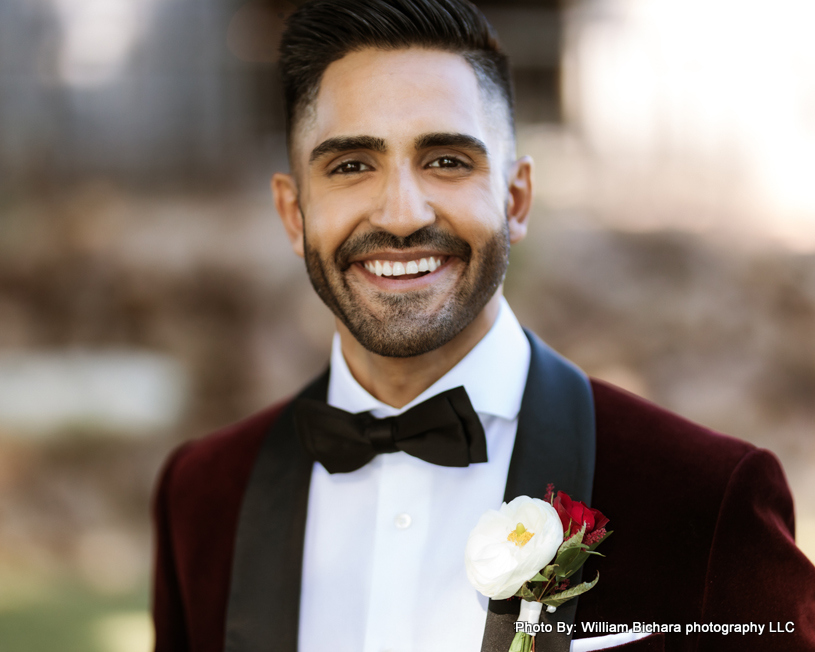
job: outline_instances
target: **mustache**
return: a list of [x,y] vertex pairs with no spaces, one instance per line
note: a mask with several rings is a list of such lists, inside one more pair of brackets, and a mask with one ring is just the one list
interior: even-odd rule
[[472,253],[471,247],[462,239],[433,225],[427,225],[405,237],[398,236],[386,231],[375,231],[351,237],[340,246],[335,255],[335,262],[339,270],[345,271],[350,265],[349,261],[353,258],[375,253],[384,249],[403,250],[419,248],[430,249],[444,255],[456,256],[469,263]]

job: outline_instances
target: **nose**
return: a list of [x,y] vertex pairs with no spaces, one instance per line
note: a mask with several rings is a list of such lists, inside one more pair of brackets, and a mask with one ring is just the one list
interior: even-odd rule
[[369,218],[372,225],[400,237],[406,237],[418,230],[435,222],[436,216],[422,185],[412,169],[408,165],[392,169],[386,176],[380,192],[378,205]]

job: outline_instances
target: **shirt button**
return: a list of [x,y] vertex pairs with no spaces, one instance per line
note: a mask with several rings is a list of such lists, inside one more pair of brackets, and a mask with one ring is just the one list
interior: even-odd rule
[[396,528],[401,529],[405,529],[409,528],[412,522],[410,515],[403,513],[398,515],[395,519],[395,524]]

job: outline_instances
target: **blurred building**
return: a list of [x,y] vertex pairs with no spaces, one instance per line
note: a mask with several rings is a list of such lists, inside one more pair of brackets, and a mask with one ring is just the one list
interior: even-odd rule
[[[0,159],[0,173],[5,187],[46,180],[75,181],[94,175],[125,182],[164,186],[181,182],[232,183],[271,170],[269,159],[279,160],[283,119],[275,68],[276,48],[283,18],[294,4],[280,1],[196,0],[55,0],[45,1],[4,0],[0,12]],[[556,2],[515,1],[480,3],[498,29],[513,58],[519,99],[518,118],[526,123],[559,119],[560,19]]]
[[65,181],[99,175],[132,182],[166,183],[179,179],[234,177],[245,170],[244,151],[258,147],[251,72],[229,53],[224,35],[236,4],[221,0],[60,0],[32,2],[4,0],[0,15],[0,127],[4,136],[0,142],[0,164],[5,184],[53,177]]

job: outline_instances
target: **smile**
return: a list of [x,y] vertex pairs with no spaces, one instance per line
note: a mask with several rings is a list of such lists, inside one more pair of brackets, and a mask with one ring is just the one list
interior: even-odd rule
[[436,257],[430,256],[408,261],[374,260],[367,260],[363,263],[366,270],[377,276],[397,276],[429,273],[433,272],[444,263],[447,257],[441,256]]

